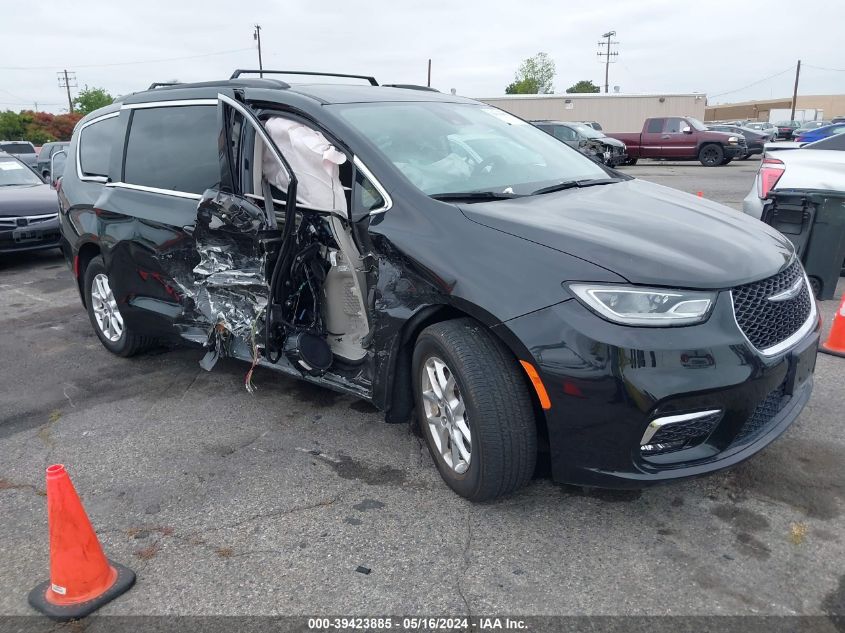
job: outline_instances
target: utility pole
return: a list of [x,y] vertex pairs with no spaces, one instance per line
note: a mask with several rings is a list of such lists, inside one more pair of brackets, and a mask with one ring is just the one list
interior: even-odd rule
[[431,85],[431,67],[432,61],[429,57],[428,62],[427,85],[429,88]]
[[618,56],[618,52],[610,50],[612,45],[618,45],[618,41],[611,41],[611,37],[616,36],[616,31],[609,31],[601,36],[606,40],[598,42],[598,47],[606,47],[606,51],[599,50],[597,54],[600,57],[605,57],[605,88],[604,92],[609,93],[609,67],[610,63],[616,63],[611,61],[611,60]]
[[73,102],[70,91],[71,87],[77,87],[75,72],[69,73],[66,69],[57,73],[59,87],[66,88],[70,114],[74,112],[73,106]]
[[791,112],[790,120],[795,120],[795,112],[796,108],[798,87],[801,64],[800,58],[797,63],[794,86],[792,101]]
[[262,54],[260,33],[261,27],[259,24],[255,24],[253,36],[255,41],[257,41],[258,55],[259,67],[260,73],[260,77],[263,77],[263,72]]

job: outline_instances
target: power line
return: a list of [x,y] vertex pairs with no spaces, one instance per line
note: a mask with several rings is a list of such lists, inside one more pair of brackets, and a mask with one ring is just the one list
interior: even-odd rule
[[[251,48],[242,48],[203,54],[160,59],[125,62],[120,62],[100,64],[96,64],[72,65],[76,68],[97,68],[148,64],[201,58],[234,53],[252,50]],[[9,71],[40,70],[52,70],[57,66],[38,66],[16,67],[0,67],[0,70]]]
[[735,89],[715,94],[708,95],[709,98],[712,98],[741,91],[766,81],[773,78],[780,76],[793,71],[794,67],[790,65],[790,67],[782,71],[759,80],[758,80],[740,88]]
[[839,68],[833,68],[817,66],[805,63],[804,66],[807,67],[820,70],[840,72],[845,72],[845,69]]

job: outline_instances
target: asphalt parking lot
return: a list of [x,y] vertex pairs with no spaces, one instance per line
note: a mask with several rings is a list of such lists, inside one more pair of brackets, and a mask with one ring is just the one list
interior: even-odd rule
[[[453,494],[440,479],[421,440],[405,425],[390,425],[368,404],[258,369],[252,396],[243,387],[245,364],[223,359],[210,373],[199,368],[200,350],[162,349],[127,361],[108,354],[95,337],[61,255],[53,252],[0,259],[0,552],[0,614],[30,614],[25,594],[49,574],[44,468],[55,461],[66,465],[110,558],[136,569],[138,585],[100,611],[109,614],[578,614],[717,614],[828,615],[845,612],[845,428],[843,424],[845,359],[819,355],[814,397],[796,424],[768,449],[736,469],[709,477],[640,491],[610,492],[555,485],[540,476],[527,490],[497,503],[474,505]],[[695,164],[641,163],[625,172],[740,208],[759,162],[754,160],[708,169]],[[837,305],[830,300],[822,305],[826,331]]]

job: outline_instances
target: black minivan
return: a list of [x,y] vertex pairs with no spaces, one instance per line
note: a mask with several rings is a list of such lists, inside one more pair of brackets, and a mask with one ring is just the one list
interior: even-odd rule
[[247,387],[258,364],[365,399],[384,411],[388,422],[417,420],[439,471],[452,490],[474,501],[495,498],[527,485],[542,454],[556,481],[603,487],[634,487],[705,473],[736,464],[770,443],[794,421],[810,398],[820,322],[804,271],[787,239],[769,226],[718,204],[624,175],[593,161],[519,118],[485,104],[452,95],[378,85],[374,78],[359,77],[362,85],[330,83],[323,75],[307,84],[241,76],[252,71],[236,71],[230,80],[162,87],[130,95],[81,119],[74,132],[59,194],[64,247],[95,332],[109,352],[129,357],[167,338],[203,345],[205,368],[222,355],[244,360]]

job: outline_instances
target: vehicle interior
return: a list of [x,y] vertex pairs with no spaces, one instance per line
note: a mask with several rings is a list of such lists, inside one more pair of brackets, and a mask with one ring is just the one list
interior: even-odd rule
[[[361,256],[352,236],[348,219],[352,188],[352,158],[340,150],[320,131],[300,120],[272,112],[264,112],[259,118],[275,149],[238,113],[231,110],[228,128],[234,177],[238,181],[246,199],[262,209],[266,217],[263,227],[255,234],[259,245],[252,259],[259,258],[267,286],[266,306],[251,325],[253,358],[256,364],[260,355],[274,364],[283,355],[302,372],[320,376],[337,361],[347,364],[360,364],[366,356],[366,343],[371,328],[365,304],[366,275]],[[381,200],[371,184],[360,188],[370,208]],[[263,336],[256,336],[260,319],[264,324]],[[245,266],[256,266],[256,261],[246,261]],[[238,283],[229,281],[230,290]],[[288,205],[295,197],[296,205]]]

